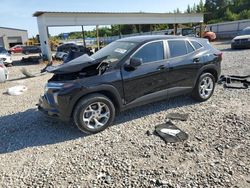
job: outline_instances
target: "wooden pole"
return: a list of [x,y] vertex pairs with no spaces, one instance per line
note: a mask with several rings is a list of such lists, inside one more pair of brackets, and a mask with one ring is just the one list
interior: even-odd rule
[[99,34],[99,29],[97,24],[96,26],[96,32],[97,38],[96,36],[97,40],[97,45],[98,51],[100,49],[100,45]]
[[200,23],[200,32],[199,35],[201,39],[202,37],[202,23]]
[[120,40],[122,36],[121,29],[121,25],[119,25],[119,36]]
[[82,27],[82,33],[83,43],[84,47],[86,47],[85,34],[83,24]]

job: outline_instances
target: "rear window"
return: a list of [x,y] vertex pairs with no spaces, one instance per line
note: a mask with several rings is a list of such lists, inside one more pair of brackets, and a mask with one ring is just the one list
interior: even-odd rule
[[170,58],[181,56],[185,55],[187,54],[186,41],[184,40],[176,40],[172,41],[168,41],[169,48],[170,54]]
[[197,50],[203,47],[201,44],[195,41],[191,41],[192,44],[195,48]]

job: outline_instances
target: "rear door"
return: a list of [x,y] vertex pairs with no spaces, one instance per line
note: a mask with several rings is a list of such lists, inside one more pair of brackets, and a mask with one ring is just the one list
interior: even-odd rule
[[194,86],[197,73],[197,72],[202,65],[203,60],[201,51],[195,49],[193,45],[187,40],[183,39],[174,39],[172,40],[168,40],[167,45],[168,43],[168,58],[169,56],[168,62],[167,81],[167,87],[170,89],[175,89],[175,91],[181,91],[183,90],[190,89]]
[[[138,66],[135,70],[127,70],[123,66],[121,72],[122,72],[124,92],[126,104],[131,102],[136,99],[142,99],[146,96],[162,90],[166,88],[166,77],[164,77],[166,63],[166,56],[165,43],[162,41],[153,41],[155,42],[150,42],[144,45],[137,50],[131,57],[141,58],[143,61],[142,65]],[[126,64],[128,64],[130,59],[127,60]]]

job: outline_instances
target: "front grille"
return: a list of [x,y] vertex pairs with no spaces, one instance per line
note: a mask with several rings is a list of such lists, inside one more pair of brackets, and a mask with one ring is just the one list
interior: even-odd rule
[[248,39],[238,39],[234,41],[238,44],[243,44],[248,42]]

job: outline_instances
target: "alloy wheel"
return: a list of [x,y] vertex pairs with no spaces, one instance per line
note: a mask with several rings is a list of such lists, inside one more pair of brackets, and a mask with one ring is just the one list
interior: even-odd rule
[[214,84],[212,78],[211,78],[207,76],[203,78],[199,85],[199,93],[201,98],[205,99],[209,98],[213,90],[214,86]]
[[91,104],[84,110],[83,116],[83,120],[87,127],[91,129],[97,129],[103,126],[109,121],[110,117],[110,110],[108,106],[105,103],[101,102],[95,102]]

